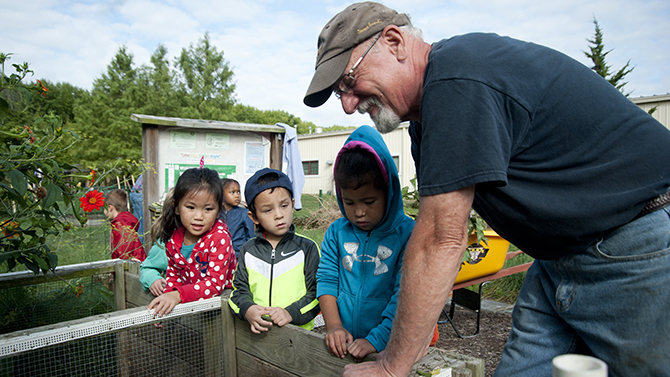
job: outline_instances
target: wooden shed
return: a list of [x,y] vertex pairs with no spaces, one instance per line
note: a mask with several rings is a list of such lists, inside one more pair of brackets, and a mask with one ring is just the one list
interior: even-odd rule
[[243,193],[246,180],[256,171],[265,167],[282,170],[283,136],[285,129],[281,126],[191,119],[132,114],[130,118],[142,125],[142,158],[150,166],[143,176],[144,232],[151,231],[151,216],[149,205],[159,200],[169,187],[173,187],[182,171],[188,168],[197,167],[202,157],[205,165],[219,172],[220,176],[234,178],[239,182]]

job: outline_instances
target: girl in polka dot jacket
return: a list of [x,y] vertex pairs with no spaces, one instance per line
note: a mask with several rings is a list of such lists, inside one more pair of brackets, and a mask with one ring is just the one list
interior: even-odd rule
[[176,304],[219,296],[225,288],[231,288],[233,275],[237,264],[231,241],[231,237],[225,222],[217,218],[223,199],[223,191],[217,171],[202,167],[186,170],[178,179],[172,200],[164,203],[161,222],[162,228],[160,239],[165,244],[168,263],[164,293],[157,297],[149,304],[148,309],[154,309],[154,315],[160,316],[170,313]]

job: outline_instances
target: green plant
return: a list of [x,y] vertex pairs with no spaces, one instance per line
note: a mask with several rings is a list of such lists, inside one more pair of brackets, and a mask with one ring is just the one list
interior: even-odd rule
[[[417,212],[411,209],[419,207],[420,198],[416,183],[418,178],[415,176],[410,181],[412,188],[411,190],[407,185],[401,189],[405,207],[405,211],[407,215],[413,218],[416,218]],[[471,209],[468,220],[468,234],[475,234],[477,238],[477,243],[479,244],[483,242],[488,245],[488,239],[484,234],[484,232],[487,228],[487,224],[479,215],[476,211],[472,210]],[[471,257],[469,252],[465,252],[463,258],[463,262],[470,262]]]
[[[12,64],[16,72],[6,76],[4,63],[10,59],[11,54],[0,53],[0,65],[2,69],[0,76],[0,224],[0,264],[11,270],[20,263],[36,274],[40,271],[46,272],[55,268],[58,262],[57,254],[52,253],[47,241],[49,237],[70,230],[72,224],[65,218],[67,212],[73,214],[82,226],[87,222],[86,214],[79,208],[78,199],[85,190],[77,185],[77,181],[92,179],[91,175],[79,172],[78,168],[64,159],[62,154],[77,141],[76,135],[65,129],[60,118],[52,114],[45,115],[28,125],[15,124],[20,114],[37,94],[45,96],[48,90],[39,80],[33,85],[23,83],[27,75],[33,75],[27,64]],[[63,134],[70,134],[76,140],[67,145],[60,144]]]

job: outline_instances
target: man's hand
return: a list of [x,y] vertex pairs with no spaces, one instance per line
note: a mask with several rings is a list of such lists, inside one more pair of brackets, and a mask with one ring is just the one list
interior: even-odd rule
[[161,294],[157,297],[149,304],[148,309],[155,309],[154,316],[160,317],[164,315],[169,314],[177,304],[181,302],[180,295],[178,291],[173,291]]
[[269,308],[258,305],[252,305],[245,314],[245,319],[249,322],[252,333],[259,334],[269,330],[269,328],[273,323],[262,318],[262,316],[269,316],[270,311]]
[[292,321],[292,317],[289,312],[285,309],[280,307],[269,307],[269,315],[273,322],[280,327],[286,325]]
[[354,340],[352,335],[345,329],[341,326],[334,326],[333,328],[329,328],[325,336],[325,341],[327,346],[331,352],[336,356],[343,358],[346,356],[347,352],[348,344],[351,344]]
[[379,353],[375,362],[368,362],[357,364],[349,364],[345,366],[342,377],[354,377],[358,376],[365,377],[400,377],[399,375],[395,374],[388,370],[385,361],[386,352],[384,351]]
[[150,288],[150,292],[155,296],[159,296],[162,294],[166,284],[166,279],[162,278],[156,280],[151,284]]

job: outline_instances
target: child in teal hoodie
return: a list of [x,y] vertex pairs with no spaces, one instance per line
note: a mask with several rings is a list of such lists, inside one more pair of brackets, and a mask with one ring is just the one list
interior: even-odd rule
[[339,208],[344,216],[331,224],[326,233],[321,248],[322,254],[317,274],[317,293],[327,330],[325,340],[328,347],[335,356],[343,357],[348,353],[358,360],[369,353],[382,351],[387,345],[396,309],[403,253],[415,222],[403,212],[402,195],[396,166],[379,132],[372,127],[362,126],[352,133],[338,154],[334,168],[334,177]]

